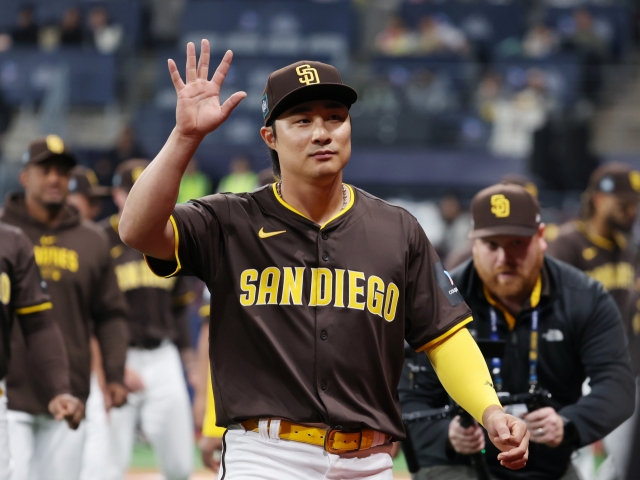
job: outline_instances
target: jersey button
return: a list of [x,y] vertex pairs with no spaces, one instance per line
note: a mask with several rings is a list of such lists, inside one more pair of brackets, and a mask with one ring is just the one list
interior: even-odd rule
[[320,334],[321,341],[322,339],[323,341],[327,339],[328,337],[328,335],[326,331],[322,330]]
[[329,260],[329,256],[328,253],[324,252],[322,255],[322,259],[325,261],[328,261]]
[[322,381],[320,385],[320,386],[323,391],[326,390],[327,386],[327,383],[324,381]]
[[325,240],[329,239],[328,238],[328,235],[325,233],[322,234],[322,239]]

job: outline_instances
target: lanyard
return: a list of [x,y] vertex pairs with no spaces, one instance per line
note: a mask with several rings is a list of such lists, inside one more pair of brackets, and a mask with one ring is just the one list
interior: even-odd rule
[[[537,369],[538,361],[538,339],[539,313],[537,308],[532,311],[531,320],[530,349],[529,352],[529,384],[531,393],[535,389],[538,383]],[[495,357],[491,359],[491,371],[493,378],[495,387],[498,392],[502,391],[503,385],[501,374],[502,359]],[[495,309],[492,305],[490,308],[490,317],[491,325],[490,340],[495,341],[500,340],[498,332],[498,317]]]

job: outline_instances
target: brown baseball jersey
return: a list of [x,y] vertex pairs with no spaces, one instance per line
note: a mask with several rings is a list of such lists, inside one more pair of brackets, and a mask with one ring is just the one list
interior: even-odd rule
[[43,392],[49,399],[59,394],[70,392],[68,363],[64,345],[60,331],[51,314],[52,302],[43,289],[43,284],[35,261],[31,243],[22,231],[12,226],[0,222],[0,379],[4,378],[8,371],[11,350],[10,345],[12,328],[16,316],[23,336],[28,346],[29,361],[37,370]]
[[621,234],[616,235],[615,240],[606,239],[587,229],[585,223],[581,221],[572,221],[560,227],[559,236],[549,244],[548,254],[568,263],[581,270],[591,277],[600,282],[611,295],[620,309],[630,342],[630,351],[634,365],[640,366],[640,343],[634,339],[640,332],[634,333],[633,318],[636,312],[634,301],[634,281],[635,277],[634,252],[625,239]]
[[323,423],[338,429],[371,428],[401,439],[404,435],[397,389],[403,365],[405,339],[417,351],[470,321],[470,312],[416,219],[404,210],[349,186],[351,202],[324,226],[317,225],[285,202],[277,193],[276,185],[268,185],[248,194],[218,194],[176,206],[171,221],[175,229],[176,261],[168,262],[148,258],[150,266],[160,275],[191,274],[203,279],[211,293],[210,358],[218,427],[253,418],[278,417],[301,423]]
[[[71,205],[63,207],[58,224],[51,228],[33,219],[28,213],[23,194],[13,194],[7,198],[2,216],[3,221],[20,227],[34,244],[34,256],[42,277],[46,281],[53,305],[52,314],[62,333],[68,356],[72,394],[85,402],[89,394],[90,366],[89,334],[91,321],[102,351],[105,372],[108,382],[122,382],[128,341],[128,333],[125,319],[126,307],[124,296],[118,287],[109,251],[108,239],[100,227],[90,222],[81,221],[79,214]],[[23,335],[19,329],[13,329],[11,344],[12,358],[7,379],[9,408],[39,415],[48,411],[46,399],[40,393],[34,373],[29,366]]]
[[140,347],[149,347],[158,346],[163,339],[172,340],[180,349],[191,347],[187,307],[195,298],[195,294],[189,290],[183,277],[161,278],[153,274],[147,265],[142,254],[124,244],[118,234],[119,217],[115,214],[99,223],[105,230],[110,242],[110,253],[113,259],[119,287],[125,294],[129,308],[127,317],[130,335],[130,345]]

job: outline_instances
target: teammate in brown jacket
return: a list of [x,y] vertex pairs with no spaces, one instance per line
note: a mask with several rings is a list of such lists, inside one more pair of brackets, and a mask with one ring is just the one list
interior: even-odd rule
[[43,284],[36,265],[31,243],[19,229],[0,222],[0,480],[10,480],[10,455],[7,422],[7,401],[5,377],[9,367],[11,332],[16,316],[27,347],[28,361],[36,370],[43,394],[48,400],[48,411],[57,420],[66,419],[70,427],[76,428],[81,420],[82,410],[79,400],[70,395],[69,370],[66,352],[60,331],[51,314],[52,305],[48,296],[43,290]]
[[[120,406],[126,401],[126,390],[122,382],[128,335],[124,317],[126,312],[125,300],[118,287],[109,252],[108,241],[103,231],[93,224],[82,222],[77,210],[65,203],[68,193],[69,171],[77,162],[59,137],[52,135],[32,142],[25,156],[25,166],[19,175],[25,194],[11,194],[6,201],[1,220],[20,227],[34,244],[35,259],[53,301],[52,315],[63,333],[70,369],[71,392],[84,403],[89,393],[90,357],[89,344],[89,321],[93,321],[104,358],[104,368],[113,405]],[[84,435],[83,425],[76,431],[61,429],[48,414],[46,399],[38,387],[35,373],[28,363],[23,337],[19,329],[14,329],[11,342],[13,356],[7,377],[10,443],[14,466],[14,480],[26,480],[30,476],[50,480],[74,480],[78,478]]]
[[[188,373],[195,365],[195,354],[191,345],[187,307],[195,298],[184,278],[160,278],[154,275],[146,264],[142,254],[123,243],[118,235],[119,215],[113,215],[100,223],[108,235],[119,286],[127,298],[129,309],[127,317],[130,335],[130,344],[127,355],[127,376],[137,376],[142,388],[138,391],[130,393],[127,404],[110,415],[109,434],[111,457],[106,468],[105,480],[123,480],[130,462],[137,423],[153,447],[164,477],[169,480],[188,480],[193,468],[194,430],[189,398],[181,362],[181,356]],[[114,202],[121,212],[131,187],[150,162],[134,158],[120,164],[116,170],[112,191]]]
[[173,62],[168,63],[178,98],[175,128],[161,151],[133,185],[121,217],[119,231],[124,242],[146,254],[150,266],[158,275],[193,274],[204,280],[211,293],[210,358],[217,425],[226,427],[221,468],[225,479],[246,478],[312,479],[345,478],[392,479],[391,439],[404,437],[397,387],[404,359],[404,341],[429,355],[450,394],[489,430],[491,439],[503,450],[498,456],[503,465],[517,470],[527,463],[528,437],[524,423],[502,411],[485,363],[466,326],[471,314],[416,219],[407,212],[342,182],[342,171],[351,154],[351,122],[348,109],[357,99],[356,91],[344,84],[336,68],[319,62],[299,61],[270,74],[262,100],[264,126],[259,133],[272,152],[272,164],[281,181],[245,194],[217,194],[175,206],[181,177],[204,136],[220,126],[246,94],[238,91],[221,105],[218,96],[233,55],[228,51],[209,82],[209,43],[203,39],[198,67],[193,43],[187,45],[186,85]]
[[[633,170],[625,164],[613,163],[601,166],[591,174],[588,189],[583,193],[581,218],[563,225],[557,238],[549,245],[548,254],[575,266],[602,284],[615,300],[621,312],[628,338],[633,370],[636,376],[640,374],[640,321],[633,322],[638,313],[637,302],[640,298],[634,287],[635,272],[635,250],[627,239],[637,216],[637,205],[640,200],[640,172]],[[632,418],[621,425],[604,440],[609,456],[606,463],[601,468],[601,473],[613,468],[621,478],[628,458],[628,445],[634,420]]]

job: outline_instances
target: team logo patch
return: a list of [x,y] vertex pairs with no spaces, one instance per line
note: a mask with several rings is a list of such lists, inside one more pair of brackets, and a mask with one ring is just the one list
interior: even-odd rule
[[306,85],[316,84],[320,83],[318,73],[316,69],[307,64],[301,65],[296,68],[296,72],[300,78],[299,77],[299,82]]
[[266,118],[269,112],[268,101],[268,97],[266,92],[262,98],[262,110],[263,118]]
[[629,173],[629,177],[630,183],[634,191],[639,192],[640,192],[640,172],[634,170]]
[[510,213],[510,201],[502,194],[496,194],[491,197],[491,212],[498,218],[504,218],[509,217]]
[[463,298],[450,275],[443,267],[442,262],[437,262],[434,266],[434,272],[438,285],[447,298],[452,307],[464,302]]
[[592,260],[597,256],[598,252],[596,248],[594,247],[588,247],[583,250],[582,255],[584,259],[588,261]]
[[55,154],[59,154],[63,153],[64,149],[64,142],[59,136],[55,135],[49,135],[45,138],[47,147],[51,152]]

